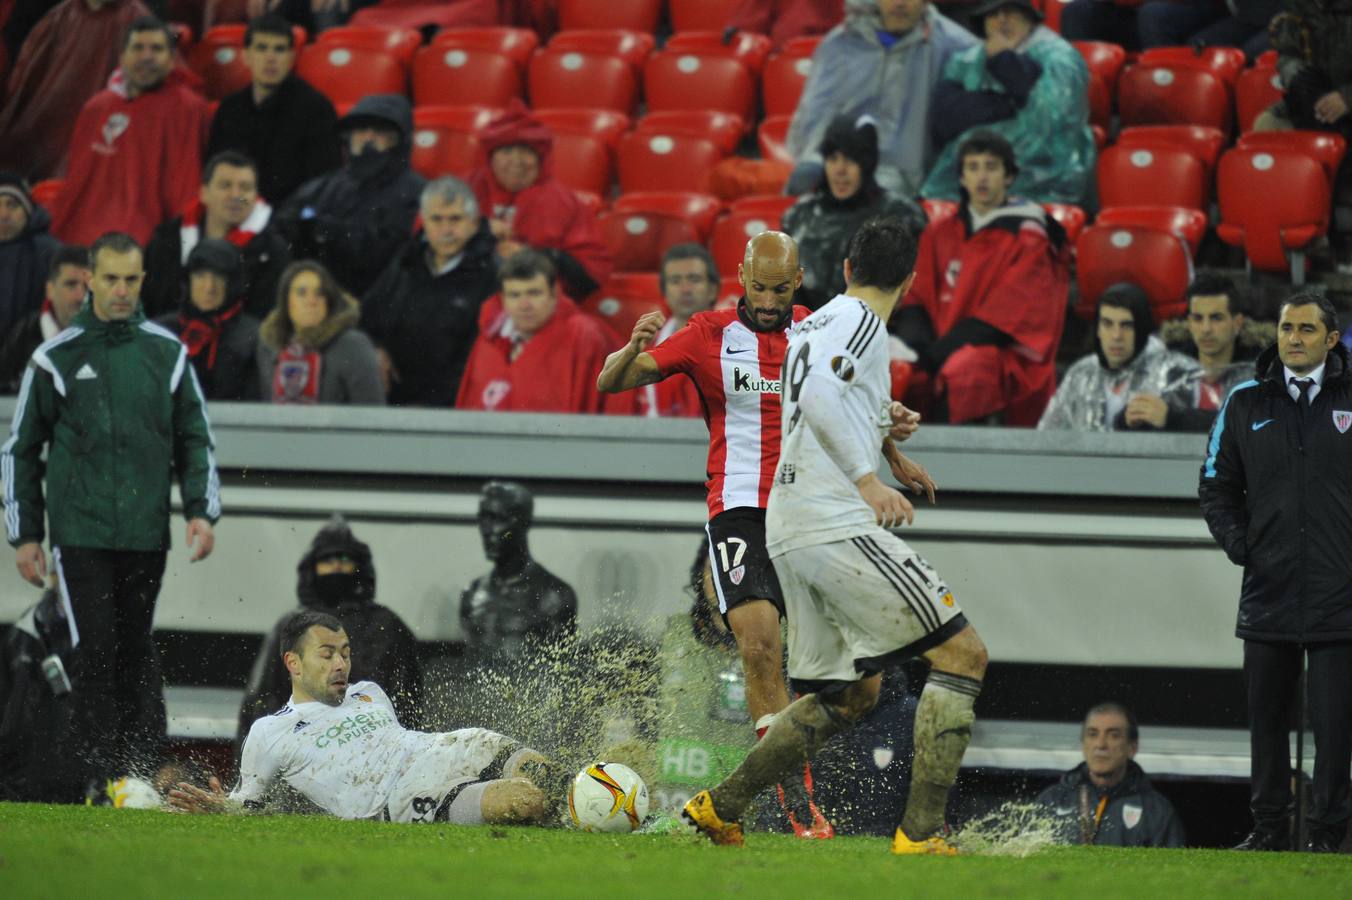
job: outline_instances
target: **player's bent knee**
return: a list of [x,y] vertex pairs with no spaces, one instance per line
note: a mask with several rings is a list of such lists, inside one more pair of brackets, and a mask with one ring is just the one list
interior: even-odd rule
[[925,656],[935,669],[961,675],[980,680],[984,677],[988,662],[988,653],[985,645],[975,630],[969,625],[944,643],[926,652]]
[[528,780],[516,778],[485,782],[466,790],[450,809],[448,819],[453,822],[460,821],[456,816],[456,805],[474,788],[481,788],[478,799],[480,821],[486,824],[539,824],[544,822],[550,806],[544,792]]

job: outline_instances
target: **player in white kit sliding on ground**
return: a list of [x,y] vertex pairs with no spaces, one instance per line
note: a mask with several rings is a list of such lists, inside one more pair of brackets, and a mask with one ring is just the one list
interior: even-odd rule
[[242,750],[239,787],[227,795],[214,777],[207,789],[183,783],[169,792],[169,804],[179,811],[199,813],[261,811],[278,781],[323,811],[342,818],[421,822],[446,821],[463,824],[544,824],[562,798],[566,776],[561,776],[543,755],[506,736],[485,729],[467,728],[443,734],[405,730],[398,722],[390,700],[375,682],[348,683],[351,650],[341,623],[329,614],[302,608],[281,625],[281,649],[292,680],[292,698],[284,708],[253,723]]
[[807,760],[834,735],[852,726],[876,704],[883,669],[906,658],[923,655],[932,665],[916,714],[914,763],[906,811],[893,839],[893,853],[956,853],[942,836],[946,801],[968,743],[987,658],[985,648],[938,574],[888,529],[914,520],[910,502],[876,476],[880,449],[900,484],[915,485],[922,470],[898,451],[893,441],[907,412],[891,401],[886,321],[912,281],[917,248],[915,236],[894,218],[866,222],[851,239],[844,267],[847,290],[792,328],[784,365],[781,455],[766,514],[767,544],[787,605],[789,673],[794,689],[803,695],[779,715],[739,768],[718,785],[693,797],[683,809],[684,818],[717,844],[742,845],[741,814],[755,793]]

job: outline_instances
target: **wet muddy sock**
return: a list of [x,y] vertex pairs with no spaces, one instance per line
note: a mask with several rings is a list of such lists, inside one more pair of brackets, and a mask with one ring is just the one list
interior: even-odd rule
[[943,826],[948,795],[958,773],[965,750],[970,740],[974,716],[973,707],[982,687],[981,681],[964,676],[935,670],[930,675],[922,692],[915,719],[915,752],[910,790],[902,827],[906,835],[913,840],[922,840],[938,832]]

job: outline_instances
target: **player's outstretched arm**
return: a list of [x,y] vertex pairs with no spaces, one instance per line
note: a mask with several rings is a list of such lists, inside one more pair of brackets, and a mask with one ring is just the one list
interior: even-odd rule
[[172,811],[197,814],[209,814],[236,813],[242,811],[242,807],[229,799],[218,778],[211,776],[206,790],[186,782],[181,782],[169,791],[167,801]]
[[660,381],[662,376],[652,355],[644,352],[666,321],[661,312],[652,311],[639,318],[626,345],[608,356],[597,378],[597,390],[603,393],[616,393]]

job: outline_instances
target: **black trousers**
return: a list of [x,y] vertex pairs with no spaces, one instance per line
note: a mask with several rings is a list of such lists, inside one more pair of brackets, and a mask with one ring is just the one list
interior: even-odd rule
[[1346,831],[1352,808],[1349,780],[1352,767],[1352,641],[1305,644],[1244,641],[1244,662],[1251,736],[1251,808],[1257,827],[1285,831],[1292,804],[1290,730],[1299,720],[1298,687],[1303,653],[1308,655],[1307,702],[1315,746],[1312,807],[1306,816],[1310,829],[1340,838]]
[[75,644],[70,739],[61,761],[71,784],[82,788],[89,779],[155,771],[166,732],[163,680],[152,632],[155,606],[165,566],[165,551],[145,552],[67,547],[56,547],[52,552],[63,591],[70,605],[72,640]]

